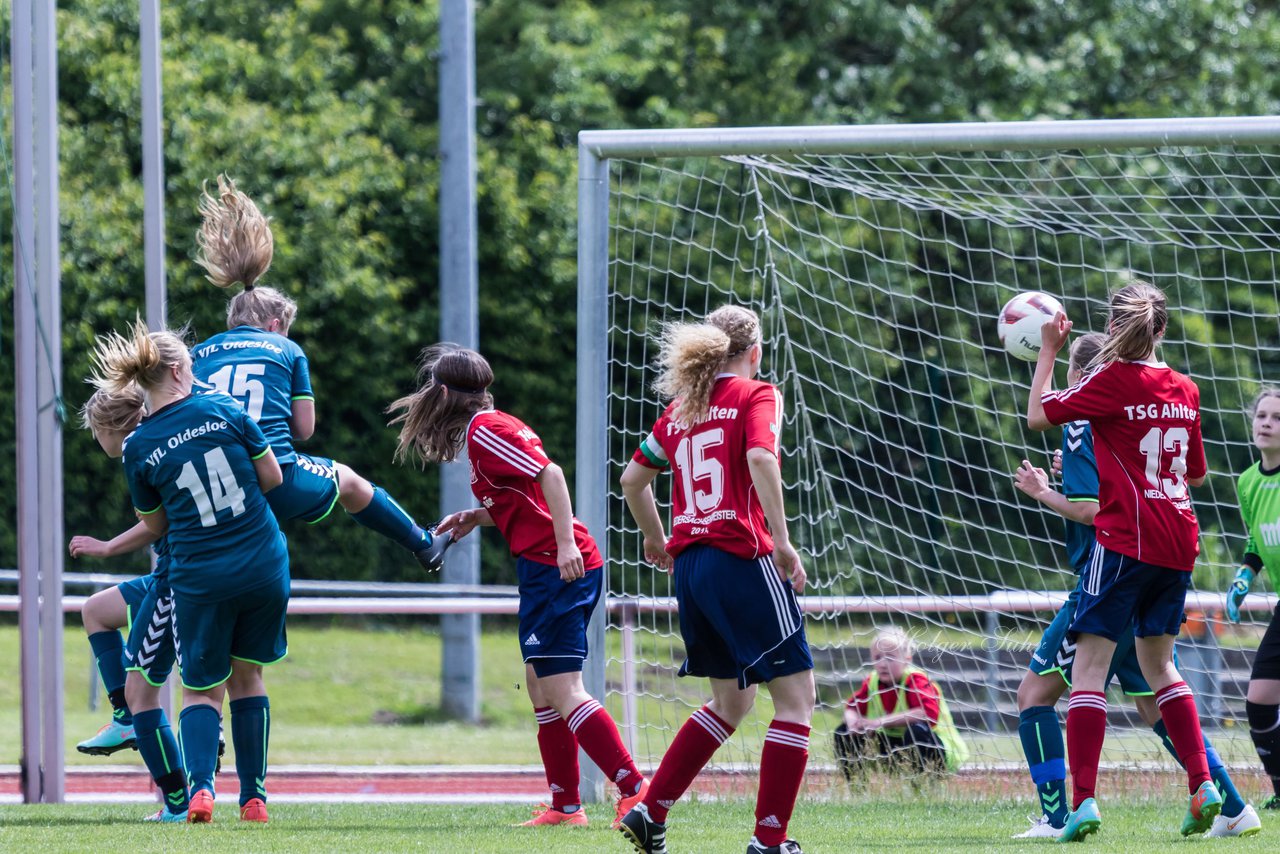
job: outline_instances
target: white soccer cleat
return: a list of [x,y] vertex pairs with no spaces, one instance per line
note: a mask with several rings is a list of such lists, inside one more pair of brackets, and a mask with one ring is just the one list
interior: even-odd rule
[[1228,817],[1220,813],[1214,820],[1212,825],[1205,837],[1243,837],[1255,835],[1260,832],[1262,827],[1260,818],[1252,805],[1246,805],[1245,809],[1236,817]]
[[1010,837],[1016,839],[1056,839],[1062,834],[1062,828],[1054,827],[1049,821],[1048,816],[1042,815],[1037,819],[1028,819],[1032,825],[1026,830]]

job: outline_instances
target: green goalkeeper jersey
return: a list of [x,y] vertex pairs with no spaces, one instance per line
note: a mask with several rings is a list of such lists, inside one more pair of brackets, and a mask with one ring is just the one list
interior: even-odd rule
[[1280,469],[1264,471],[1260,463],[1256,463],[1239,476],[1237,483],[1237,495],[1243,521],[1246,525],[1248,534],[1245,564],[1250,566],[1257,572],[1259,563],[1266,568],[1273,590],[1280,591]]

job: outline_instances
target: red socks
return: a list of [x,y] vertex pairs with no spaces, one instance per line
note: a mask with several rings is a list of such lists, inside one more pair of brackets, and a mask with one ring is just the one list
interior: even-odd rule
[[578,743],[597,766],[616,784],[624,796],[634,795],[644,779],[637,769],[621,738],[615,723],[605,708],[597,700],[591,699],[580,705],[569,715],[567,724]]
[[666,821],[669,810],[688,788],[719,747],[731,736],[735,730],[705,706],[693,714],[680,729],[665,754],[650,783],[650,787],[644,801],[652,820],[661,823]]
[[761,758],[759,787],[755,814],[756,818],[755,837],[760,844],[766,847],[778,846],[785,842],[787,826],[792,813],[807,762],[810,727],[799,723],[773,720],[766,735]]
[[565,721],[551,706],[534,710],[538,725],[538,743],[547,781],[552,797],[551,808],[562,812],[565,807],[580,805],[579,781],[578,744],[577,740]]
[[1094,797],[1101,751],[1105,734],[1108,708],[1105,693],[1073,690],[1070,695],[1066,725],[1067,745],[1073,789],[1072,810],[1076,809],[1086,799]]
[[1155,693],[1158,707],[1172,743],[1188,774],[1189,790],[1192,794],[1206,781],[1211,779],[1208,767],[1202,732],[1192,690],[1183,682],[1177,682]]

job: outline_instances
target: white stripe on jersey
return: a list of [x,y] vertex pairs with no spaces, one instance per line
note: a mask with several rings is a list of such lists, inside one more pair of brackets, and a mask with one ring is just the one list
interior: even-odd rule
[[485,426],[479,426],[472,435],[477,443],[516,468],[532,477],[536,477],[545,467],[547,463],[540,463],[533,457],[523,450],[502,438]]
[[1091,380],[1110,364],[1103,365],[1090,371],[1081,378],[1075,385],[1060,391],[1047,391],[1042,393],[1041,401],[1052,399],[1062,402],[1080,390]]

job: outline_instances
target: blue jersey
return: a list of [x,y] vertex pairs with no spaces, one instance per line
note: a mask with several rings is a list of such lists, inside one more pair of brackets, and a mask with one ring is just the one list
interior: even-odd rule
[[307,359],[301,348],[285,336],[249,326],[240,326],[210,338],[192,349],[193,371],[196,379],[234,397],[259,425],[281,465],[295,460],[290,424],[293,400],[313,400]]
[[124,465],[134,506],[143,516],[163,508],[167,514],[170,586],[175,592],[194,601],[215,602],[281,580],[289,571],[284,539],[258,485],[254,462],[271,449],[260,429],[235,400],[217,392],[190,395],[146,416],[124,443]]
[[[1099,479],[1090,424],[1086,421],[1074,421],[1063,426],[1062,473],[1063,494],[1070,501],[1098,501]],[[1076,573],[1080,574],[1088,561],[1096,536],[1094,526],[1066,520],[1066,545],[1069,559]]]

